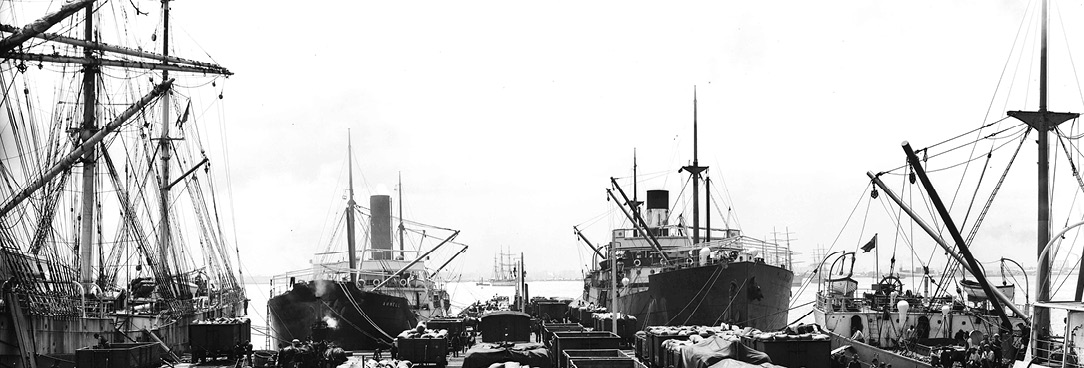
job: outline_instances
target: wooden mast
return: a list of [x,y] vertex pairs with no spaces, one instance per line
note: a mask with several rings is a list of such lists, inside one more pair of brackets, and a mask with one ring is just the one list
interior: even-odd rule
[[[164,265],[169,264],[169,250],[171,240],[169,218],[169,189],[170,176],[169,163],[171,156],[169,106],[170,91],[166,90],[162,95],[162,130],[159,142],[159,150],[161,161],[160,197],[159,244],[159,264]],[[162,0],[163,23],[162,54],[168,58],[169,52],[169,0]],[[169,80],[169,70],[162,70],[163,80]],[[158,280],[158,282],[172,284],[169,280]]]
[[351,283],[356,285],[358,273],[356,269],[357,265],[355,230],[355,216],[354,209],[356,205],[354,197],[352,169],[352,144],[348,130],[348,193],[349,197],[346,210],[347,224],[348,258],[348,264],[350,271],[350,277]]
[[[91,286],[95,281],[93,268],[95,252],[93,239],[95,223],[94,218],[95,199],[96,145],[92,145],[83,152],[81,225],[79,240],[80,268],[80,280],[84,286],[84,292],[89,292]],[[98,129],[95,114],[96,110],[96,76],[99,70],[99,66],[95,61],[95,56],[91,48],[84,48],[84,54],[85,58],[83,80],[83,121],[80,133],[80,137],[83,142],[88,142]],[[84,35],[85,41],[93,42],[93,15],[94,3],[87,3],[85,10]]]

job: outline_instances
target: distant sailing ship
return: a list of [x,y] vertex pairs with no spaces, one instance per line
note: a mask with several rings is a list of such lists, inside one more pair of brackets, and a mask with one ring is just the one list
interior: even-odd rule
[[106,20],[158,16],[133,7],[133,2],[76,1],[7,4],[1,12],[5,23],[15,19],[39,19],[24,26],[0,24],[0,91],[0,121],[4,121],[0,142],[3,152],[0,164],[0,222],[0,275],[3,303],[0,312],[0,365],[17,367],[70,366],[76,349],[92,344],[96,333],[113,342],[162,340],[176,355],[189,350],[188,327],[193,321],[245,315],[248,301],[240,281],[239,252],[224,225],[229,223],[227,191],[217,190],[226,182],[210,164],[226,166],[200,138],[220,134],[208,130],[222,113],[203,114],[223,97],[217,84],[232,72],[216,64],[172,56],[170,4],[163,0],[156,30],[129,29],[130,23]]
[[[448,236],[423,253],[405,249],[407,232],[420,238],[415,244],[432,237],[425,232],[407,228],[402,217],[402,185],[399,186],[398,251],[392,248],[392,204],[390,195],[376,194],[370,196],[369,208],[360,207],[354,200],[352,165],[351,156],[349,194],[344,217],[347,246],[345,252],[319,252],[311,268],[275,276],[271,282],[272,296],[268,303],[268,314],[274,337],[280,341],[308,338],[331,341],[347,350],[374,349],[386,345],[402,330],[412,328],[419,322],[447,315],[450,304],[450,296],[434,276],[465,250],[466,246],[433,271],[427,270],[425,261],[432,253],[458,236],[458,231],[411,222],[415,227],[451,232]],[[368,249],[358,250],[355,241],[355,227],[360,224],[370,236]],[[367,210],[369,219],[367,226],[357,218]],[[408,253],[422,253],[409,258]]]
[[519,281],[517,274],[520,263],[519,259],[512,253],[507,253],[502,251],[495,254],[494,261],[493,277],[483,284],[479,285],[498,286],[516,286]]
[[[640,206],[635,183],[631,200],[615,179],[610,179],[614,189],[606,190],[632,224],[632,228],[614,229],[608,246],[596,247],[574,226],[575,233],[596,253],[596,266],[585,278],[582,298],[585,302],[637,317],[639,326],[685,324],[718,325],[721,321],[767,330],[782,329],[787,323],[793,273],[789,261],[789,250],[780,245],[746,236],[738,229],[712,229],[709,216],[705,228],[700,225],[699,186],[710,188],[710,180],[703,173],[708,168],[698,165],[696,147],[696,100],[694,94],[694,145],[692,165],[683,167],[690,175],[693,199],[693,223],[691,227],[681,223],[671,225],[669,192],[665,190],[647,190],[646,212]],[[616,258],[616,270],[610,268]]]

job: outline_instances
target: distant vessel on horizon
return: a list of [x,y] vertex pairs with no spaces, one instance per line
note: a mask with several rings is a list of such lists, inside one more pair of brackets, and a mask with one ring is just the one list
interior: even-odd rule
[[520,262],[519,257],[512,253],[507,253],[502,250],[494,256],[493,276],[487,281],[480,281],[475,285],[484,286],[516,286],[518,282],[518,269]]

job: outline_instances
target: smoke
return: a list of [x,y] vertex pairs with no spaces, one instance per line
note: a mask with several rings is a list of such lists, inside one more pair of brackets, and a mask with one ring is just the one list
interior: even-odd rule
[[314,293],[317,298],[322,298],[326,295],[331,291],[330,287],[334,287],[334,283],[330,281],[326,280],[316,280],[314,283]]
[[327,325],[330,329],[338,329],[339,324],[339,320],[328,315],[323,316],[323,320]]

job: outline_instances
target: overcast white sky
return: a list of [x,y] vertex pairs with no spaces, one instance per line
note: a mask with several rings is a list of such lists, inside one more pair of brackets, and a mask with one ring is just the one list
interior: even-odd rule
[[[240,249],[249,273],[267,275],[304,267],[320,242],[328,211],[339,208],[348,128],[352,133],[362,196],[380,184],[391,187],[402,172],[408,218],[463,231],[458,240],[471,246],[455,268],[473,272],[487,271],[499,246],[526,253],[528,272],[578,269],[590,254],[574,237],[572,227],[614,209],[604,195],[610,176],[629,177],[633,148],[637,149],[641,173],[669,173],[641,184],[640,189],[670,189],[673,197],[686,179],[676,171],[691,158],[692,89],[699,90],[700,158],[718,184],[724,181],[743,231],[764,238],[774,229],[794,232],[794,249],[807,253],[818,245],[830,246],[868,182],[864,173],[903,165],[900,141],[909,140],[920,148],[981,125],[1020,26],[1030,5],[1025,1],[760,1],[642,2],[370,1],[250,2],[187,0],[172,3],[179,48],[193,40],[216,61],[237,73],[221,86],[225,98],[233,199]],[[988,260],[1033,243],[1033,195],[1024,184],[1014,195],[1021,207],[1005,207],[1018,218],[993,219],[997,245],[977,251]],[[1071,68],[1053,68],[1051,109],[1084,111]],[[1034,85],[1021,77],[1011,90],[1029,102],[996,103],[990,116],[1001,117],[1004,109],[1035,109]],[[584,230],[593,242],[606,242],[612,221],[607,217]],[[1025,146],[1020,173],[1032,185],[1034,145]],[[1027,57],[1007,68],[1031,74],[1034,47],[1016,45]],[[1056,22],[1051,57],[1066,58],[1061,22]],[[1080,4],[1058,4],[1055,15],[1074,20]],[[873,231],[892,232],[888,227],[841,239],[848,250]]]

